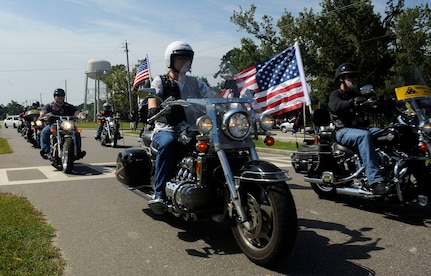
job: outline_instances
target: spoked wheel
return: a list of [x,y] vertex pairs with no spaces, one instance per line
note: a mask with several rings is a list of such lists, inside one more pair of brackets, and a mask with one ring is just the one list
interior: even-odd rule
[[297,234],[297,217],[295,204],[290,191],[285,183],[275,183],[268,186],[252,185],[247,186],[245,190],[241,192],[242,204],[248,216],[248,222],[252,225],[248,230],[240,221],[235,221],[232,231],[235,239],[239,246],[249,259],[255,263],[264,266],[270,266],[282,260],[288,256],[294,245]]
[[73,169],[74,161],[74,151],[73,153],[74,148],[73,141],[71,137],[66,137],[63,146],[63,154],[61,157],[62,165],[62,169],[67,173],[71,173]]

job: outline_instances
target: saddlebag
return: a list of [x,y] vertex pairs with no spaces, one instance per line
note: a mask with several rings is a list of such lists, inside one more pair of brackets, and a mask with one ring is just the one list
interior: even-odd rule
[[325,170],[332,168],[332,157],[331,146],[328,144],[314,144],[312,145],[308,145],[300,146],[296,154],[292,158],[292,165],[295,171],[295,172],[312,176],[318,175]]
[[144,149],[140,148],[133,147],[122,150],[118,155],[116,162],[116,176],[117,180],[126,185],[130,187],[136,187],[146,185],[151,185],[150,180],[152,168],[150,157]]

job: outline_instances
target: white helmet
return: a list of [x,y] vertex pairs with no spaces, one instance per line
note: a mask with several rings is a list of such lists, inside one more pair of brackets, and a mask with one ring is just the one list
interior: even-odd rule
[[175,70],[174,65],[174,56],[182,55],[183,56],[190,56],[193,60],[194,52],[191,46],[187,43],[183,41],[176,41],[171,43],[167,46],[167,47],[165,51],[165,59],[166,65],[167,67]]
[[111,104],[107,103],[104,103],[103,106],[103,110],[106,111],[111,111],[112,107]]

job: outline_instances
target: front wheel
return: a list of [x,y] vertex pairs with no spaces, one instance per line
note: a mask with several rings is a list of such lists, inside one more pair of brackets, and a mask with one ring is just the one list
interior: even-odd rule
[[74,161],[74,146],[73,141],[71,137],[66,137],[64,141],[63,148],[63,153],[61,157],[62,165],[62,167],[65,173],[71,173],[73,169]]
[[294,245],[296,239],[298,226],[296,208],[291,192],[285,182],[264,186],[247,183],[240,191],[243,207],[248,216],[247,219],[251,225],[251,229],[247,229],[242,223],[236,220],[232,228],[233,235],[238,245],[250,260],[259,265],[266,266],[270,266],[277,263],[287,257]]

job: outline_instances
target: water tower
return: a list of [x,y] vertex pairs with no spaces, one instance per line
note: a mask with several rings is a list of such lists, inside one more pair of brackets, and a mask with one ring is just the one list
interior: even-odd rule
[[88,84],[88,78],[95,79],[94,88],[94,121],[96,121],[96,115],[100,108],[100,77],[105,74],[110,70],[111,66],[110,62],[102,59],[91,59],[87,61],[86,72],[86,84],[85,93],[84,110],[87,110],[87,106]]

